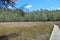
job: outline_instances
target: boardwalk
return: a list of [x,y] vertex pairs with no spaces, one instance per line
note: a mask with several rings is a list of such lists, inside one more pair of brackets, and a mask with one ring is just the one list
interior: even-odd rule
[[50,40],[60,40],[60,31],[58,26],[56,25],[55,24],[51,35]]

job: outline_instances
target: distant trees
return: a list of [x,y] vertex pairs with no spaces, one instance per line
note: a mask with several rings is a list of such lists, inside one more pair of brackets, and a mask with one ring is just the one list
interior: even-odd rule
[[34,11],[29,14],[30,16],[27,17],[30,18],[31,16],[31,19],[27,21],[32,21],[30,20],[35,21],[60,21],[60,10],[50,10],[52,11],[46,10],[38,10]]
[[[23,10],[26,5],[27,5],[29,4],[25,4],[23,5],[19,8],[14,7],[15,3],[16,0],[0,0],[0,22],[13,22],[14,20],[14,22],[18,21],[16,22],[21,21],[60,21],[60,10],[50,10],[50,11],[46,9],[44,10],[42,9],[31,12],[24,12],[24,10]],[[8,9],[6,10],[6,8],[9,6],[16,8],[16,10],[12,10]],[[5,8],[5,9],[4,9],[4,8]]]
[[[0,22],[22,22],[20,21],[26,22],[30,22],[43,21],[60,21],[60,10],[50,10],[52,11],[46,10],[38,10],[31,12],[24,12],[24,15],[22,14],[21,13],[19,10],[12,10],[8,9],[6,10],[2,8],[2,9],[0,9],[0,11],[2,10],[2,13],[1,11],[0,14]],[[8,12],[7,13],[7,11],[8,11]],[[21,16],[22,15],[24,16]]]

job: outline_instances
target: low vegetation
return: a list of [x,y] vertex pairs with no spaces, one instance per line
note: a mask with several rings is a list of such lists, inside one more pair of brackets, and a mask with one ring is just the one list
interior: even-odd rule
[[53,25],[55,24],[60,25],[60,22],[6,22],[4,23],[0,23],[0,39],[3,40],[49,40],[51,33],[53,29]]

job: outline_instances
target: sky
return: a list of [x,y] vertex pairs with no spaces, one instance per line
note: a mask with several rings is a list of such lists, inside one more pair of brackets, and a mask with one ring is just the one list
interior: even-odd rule
[[24,7],[30,11],[36,10],[39,9],[44,9],[53,10],[58,8],[59,10],[60,8],[60,0],[18,0],[16,3],[16,7],[18,8],[25,4],[29,4],[28,5]]

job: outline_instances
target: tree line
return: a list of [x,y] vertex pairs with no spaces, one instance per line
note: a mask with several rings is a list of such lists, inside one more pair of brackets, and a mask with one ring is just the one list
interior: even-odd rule
[[[45,10],[47,9],[43,10],[44,9],[37,10],[30,12],[25,12],[22,8],[21,6],[21,8],[17,8],[14,6],[16,4],[16,0],[0,0],[0,22],[23,22],[21,21],[25,22],[29,22],[42,21],[60,21],[60,10]],[[14,10],[8,9],[9,6],[16,8],[17,9]]]
[[20,14],[22,14],[20,10],[14,10],[8,9],[0,8],[0,22],[31,22],[44,21],[60,21],[60,10],[42,10],[44,9],[40,10],[36,10],[31,12],[24,12],[23,10],[23,16]]

